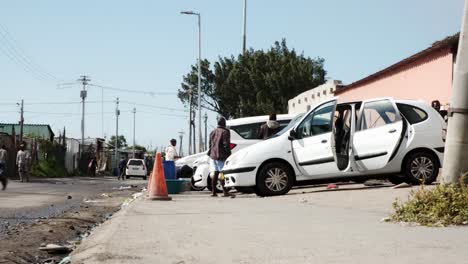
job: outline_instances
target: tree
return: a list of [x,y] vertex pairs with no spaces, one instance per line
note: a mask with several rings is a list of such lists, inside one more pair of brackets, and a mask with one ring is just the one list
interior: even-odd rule
[[[244,116],[261,115],[272,113],[287,113],[287,101],[298,94],[324,83],[326,75],[324,68],[324,59],[320,58],[312,59],[301,54],[297,54],[294,49],[290,50],[284,38],[281,43],[277,42],[267,51],[250,49],[243,55],[220,58],[213,66],[213,70],[210,69],[210,63],[206,60],[202,60],[201,66],[202,78],[202,107],[212,110],[227,118]],[[194,96],[194,107],[197,108],[197,66],[193,65],[190,73],[184,76],[182,85],[179,91],[179,98],[185,105],[188,101],[188,90],[193,88]]]
[[[119,135],[118,146],[117,145],[118,149],[119,149],[127,147],[126,139],[123,135]],[[116,138],[114,134],[110,139],[108,143],[109,145],[109,149],[115,149],[116,142]]]

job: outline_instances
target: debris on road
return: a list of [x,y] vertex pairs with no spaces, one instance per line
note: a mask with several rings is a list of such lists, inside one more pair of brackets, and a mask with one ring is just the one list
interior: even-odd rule
[[370,187],[375,186],[381,186],[385,185],[384,182],[385,181],[379,180],[369,180],[363,183],[365,184],[362,185]]
[[65,254],[70,252],[73,250],[71,246],[67,245],[49,244],[48,244],[44,247],[39,247],[39,250],[48,252],[50,254]]
[[396,185],[391,188],[393,189],[404,188],[408,188],[413,186],[407,183],[402,183],[397,185]]
[[338,189],[339,188],[338,185],[334,184],[328,184],[327,187],[327,189]]
[[302,198],[298,201],[301,203],[306,203],[309,201],[307,199],[303,198]]
[[73,196],[69,195],[67,197],[68,200],[72,199],[72,197]]

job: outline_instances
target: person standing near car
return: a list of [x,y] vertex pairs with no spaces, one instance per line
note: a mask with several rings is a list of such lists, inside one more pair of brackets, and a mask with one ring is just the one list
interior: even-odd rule
[[2,184],[2,190],[5,190],[7,186],[8,182],[8,180],[6,170],[7,157],[7,153],[5,145],[1,145],[3,146],[0,149],[0,180]]
[[276,115],[277,114],[273,113],[269,115],[269,120],[259,128],[257,139],[266,139],[279,132],[280,125],[279,122],[275,121],[277,120]]
[[119,166],[119,173],[118,180],[121,180],[119,179],[125,180],[125,175],[126,177],[125,173],[126,173],[125,171],[127,167],[127,162],[128,162],[126,158],[125,157],[121,157],[121,159],[118,166]]
[[216,197],[217,195],[216,190],[216,186],[219,180],[220,180],[223,190],[225,198],[230,196],[227,190],[224,186],[224,177],[220,175],[225,163],[226,159],[231,155],[230,142],[230,131],[226,127],[226,119],[221,116],[218,120],[218,127],[210,133],[209,142],[209,146],[208,155],[210,158],[210,173],[212,177],[212,192],[211,196]]
[[170,144],[165,150],[165,160],[170,161],[174,161],[179,158],[176,147],[177,142],[176,139],[172,139],[170,140]]

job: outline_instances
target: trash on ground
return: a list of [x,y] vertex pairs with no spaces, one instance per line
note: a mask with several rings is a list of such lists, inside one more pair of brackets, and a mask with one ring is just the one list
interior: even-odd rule
[[402,183],[397,185],[396,185],[392,187],[392,189],[405,188],[411,187],[413,186],[407,183]]
[[327,187],[327,189],[338,189],[338,185],[334,184],[328,184]]
[[48,252],[50,254],[59,254],[68,253],[72,251],[72,249],[70,246],[64,245],[50,244],[48,244],[44,247],[39,247],[39,250]]
[[302,198],[298,201],[301,203],[306,203],[309,201],[307,199],[303,198]]
[[367,186],[371,187],[372,186],[380,186],[384,185],[384,182],[380,180],[369,180],[365,182],[364,185]]

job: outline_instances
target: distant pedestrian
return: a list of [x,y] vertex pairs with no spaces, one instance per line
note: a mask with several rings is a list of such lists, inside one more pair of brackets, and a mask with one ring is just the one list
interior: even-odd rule
[[121,180],[125,180],[126,174],[127,162],[128,162],[126,158],[124,157],[122,157],[120,161],[118,166],[119,168],[119,173],[118,180],[123,179]]
[[431,102],[432,109],[433,107],[444,119],[445,120],[447,119],[448,111],[446,110],[441,110],[441,104],[439,100],[435,100]]
[[211,196],[215,197],[217,196],[216,189],[217,184],[219,179],[222,186],[225,198],[230,196],[227,190],[224,186],[225,185],[224,176],[221,172],[224,166],[226,159],[231,155],[230,142],[230,131],[226,127],[226,120],[222,117],[218,119],[218,127],[210,133],[209,142],[209,146],[208,155],[210,158],[210,172],[212,179],[212,192]]
[[88,165],[89,175],[93,177],[96,176],[97,162],[96,158],[94,156],[90,161]]
[[259,128],[257,139],[266,139],[277,133],[280,129],[280,125],[279,122],[275,121],[277,120],[276,114],[273,113],[269,115],[269,120]]
[[7,173],[6,174],[6,169],[7,159],[8,161],[7,153],[5,145],[2,145],[0,149],[0,180],[2,184],[2,190],[5,190],[7,186],[8,182]]
[[169,161],[173,161],[180,158],[178,155],[176,147],[177,143],[176,139],[172,139],[170,140],[170,144],[165,150],[165,160]]
[[16,164],[18,167],[18,171],[20,179],[21,182],[25,182],[23,181],[29,182],[28,164],[29,156],[27,152],[26,150],[25,152],[25,145],[21,143],[16,159]]

